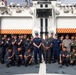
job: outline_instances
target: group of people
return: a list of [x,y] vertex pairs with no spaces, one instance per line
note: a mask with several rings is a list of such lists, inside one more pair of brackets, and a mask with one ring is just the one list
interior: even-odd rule
[[0,40],[0,59],[1,63],[4,63],[5,62],[7,67],[9,67],[15,65],[19,66],[21,65],[25,65],[27,68],[27,66],[32,64],[34,60],[34,62],[35,64],[42,63],[42,60],[44,60],[46,64],[49,63],[49,64],[58,62],[60,64],[64,65],[69,66],[69,64],[74,65],[76,64],[76,37],[72,36],[71,35],[71,39],[69,39],[69,35],[67,35],[66,34],[65,39],[63,35],[62,36],[58,38],[58,34],[55,34],[55,37],[53,33],[52,32],[50,38],[47,33],[45,36],[45,39],[42,38],[42,36],[39,37],[38,33],[35,33],[35,37],[34,39],[32,35],[29,39],[29,37],[26,37],[26,35],[11,35],[11,37],[6,35],[2,36]]
[[2,64],[5,63],[6,63],[7,68],[8,67],[12,65],[15,65],[20,66],[21,64],[25,64],[25,66],[28,66],[29,63],[29,66],[32,62],[33,58],[32,54],[33,46],[33,40],[31,35],[31,38],[27,37],[26,39],[26,35],[11,35],[11,37],[6,35],[5,35],[1,37],[3,38],[0,39],[0,60]]

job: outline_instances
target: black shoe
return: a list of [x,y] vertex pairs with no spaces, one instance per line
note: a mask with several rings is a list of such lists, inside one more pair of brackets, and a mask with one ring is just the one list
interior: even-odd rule
[[51,62],[48,63],[51,64]]
[[63,66],[66,64],[62,63],[62,67]]
[[47,61],[45,61],[45,64],[47,64]]
[[35,64],[38,64],[38,62],[35,62]]
[[53,61],[53,63],[56,63],[56,61]]
[[60,62],[57,63],[60,64]]
[[4,64],[4,60],[2,58],[1,63],[2,64]]
[[42,63],[42,61],[39,62]]
[[20,64],[17,64],[17,67],[20,67]]
[[70,64],[66,64],[66,67],[70,66],[68,65]]
[[25,64],[25,68],[26,67],[29,65]]
[[6,64],[6,67],[10,67],[11,65],[10,64]]
[[32,63],[29,63],[30,66]]

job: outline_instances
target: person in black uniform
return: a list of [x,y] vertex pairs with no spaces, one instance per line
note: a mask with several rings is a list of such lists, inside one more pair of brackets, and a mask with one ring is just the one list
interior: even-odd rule
[[13,63],[12,50],[13,49],[9,47],[5,55],[5,59],[6,67],[10,67]]
[[26,52],[25,51],[24,58],[25,62],[25,66],[31,65],[32,63],[33,57],[31,53],[31,49],[27,49],[29,50]]
[[17,66],[20,66],[22,64],[23,58],[22,51],[21,47],[18,47],[16,54],[16,62]]
[[45,38],[44,43],[43,41],[44,53],[45,59],[45,63],[49,62],[50,65],[51,62],[51,48],[50,50],[51,46],[51,42],[48,37],[48,35],[46,35]]
[[36,64],[38,64],[37,57],[37,53],[39,55],[39,59],[40,63],[42,63],[41,52],[41,44],[42,46],[41,40],[38,36],[38,33],[35,33],[35,37],[33,41],[33,44],[34,48],[33,46],[34,52],[34,59]]
[[60,64],[64,65],[69,66],[70,60],[70,56],[67,50],[67,47],[64,46],[64,47],[60,54]]

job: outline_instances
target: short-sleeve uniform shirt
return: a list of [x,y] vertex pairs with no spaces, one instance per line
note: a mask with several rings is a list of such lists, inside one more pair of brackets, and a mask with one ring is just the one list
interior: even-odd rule
[[71,45],[72,41],[70,39],[66,40],[68,39],[64,39],[62,43],[63,45],[67,47],[67,51],[70,52],[71,48]]
[[66,56],[68,56],[69,55],[68,51],[62,51],[61,50],[60,55],[62,58],[62,59],[66,58],[61,56],[64,54]]
[[49,47],[51,43],[52,42],[48,39],[45,39],[43,42],[43,43],[45,47]]
[[[40,45],[41,41],[41,39],[39,38],[34,38],[33,43],[35,43],[38,47]],[[38,49],[38,48],[34,46],[34,50],[37,49]]]
[[[45,47],[49,47],[51,45],[51,41],[49,39],[45,39],[43,42],[43,43]],[[44,50],[45,50],[45,49],[44,48]]]
[[53,50],[60,50],[60,48],[61,40],[57,39],[53,39],[52,43],[53,45]]

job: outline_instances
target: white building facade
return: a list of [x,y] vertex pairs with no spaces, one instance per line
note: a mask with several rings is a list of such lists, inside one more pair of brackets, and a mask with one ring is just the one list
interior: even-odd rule
[[[0,34],[30,34],[35,35],[33,34],[37,31],[40,34],[44,36],[48,33],[49,36],[51,32],[55,34],[56,33],[60,34],[67,33],[71,33],[76,35],[76,4],[73,5],[69,4],[65,5],[67,4],[63,4],[59,1],[33,1],[33,3],[32,7],[27,8],[25,5],[24,7],[19,4],[15,5],[16,4],[12,3],[8,6],[3,5],[5,4],[0,3]],[[42,9],[38,11],[44,10],[42,11],[41,14],[42,13],[41,18],[40,15],[38,18],[38,13],[40,13],[40,12],[37,13],[38,10],[36,9]],[[46,17],[47,13],[45,13],[47,12],[43,13],[42,12],[44,12],[45,8],[46,9],[48,13],[50,10],[50,13],[48,17]]]

